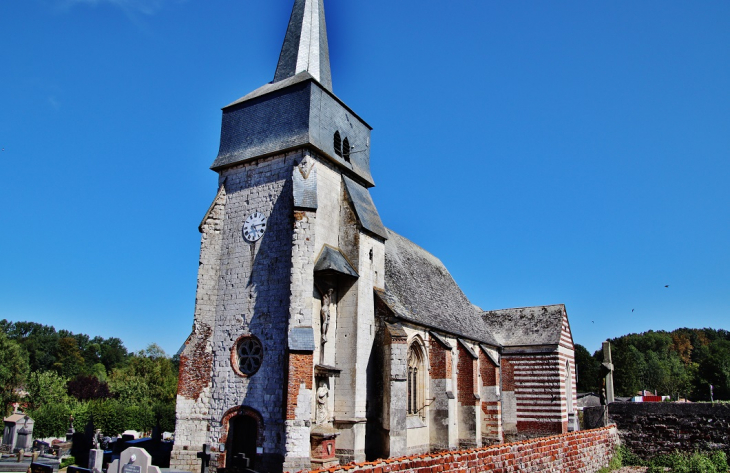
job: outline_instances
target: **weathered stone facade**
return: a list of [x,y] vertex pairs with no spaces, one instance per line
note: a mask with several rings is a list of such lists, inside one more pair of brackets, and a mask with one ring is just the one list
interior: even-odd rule
[[501,443],[506,438],[521,438],[567,432],[575,393],[573,343],[564,305],[485,312],[471,304],[438,258],[383,226],[370,193],[370,127],[332,93],[322,0],[296,0],[276,74],[277,79],[224,108],[220,150],[212,168],[219,173],[219,190],[200,226],[202,236],[194,325],[181,355],[176,434],[171,466],[196,472],[201,466],[196,455],[205,443],[211,446],[210,469],[294,471],[338,461],[342,463]]

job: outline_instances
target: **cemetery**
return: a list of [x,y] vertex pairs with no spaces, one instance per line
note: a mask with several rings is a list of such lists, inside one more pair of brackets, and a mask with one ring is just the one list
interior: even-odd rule
[[33,434],[34,420],[19,410],[16,403],[14,413],[4,419],[4,428],[0,453],[0,472],[54,473],[67,467],[67,473],[160,473],[162,467],[169,472],[170,455],[173,444],[170,433],[163,434],[159,428],[154,428],[148,437],[138,437],[135,432],[129,431],[114,437],[105,436],[101,430],[94,428],[93,422],[89,422],[83,430],[76,431],[73,424],[73,416],[69,420],[69,426],[64,439],[34,439]]

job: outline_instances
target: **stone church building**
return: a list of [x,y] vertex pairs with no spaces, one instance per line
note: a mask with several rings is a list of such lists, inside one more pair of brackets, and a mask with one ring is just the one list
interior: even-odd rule
[[219,190],[198,228],[202,234],[193,329],[181,353],[176,432],[171,467],[197,472],[201,466],[198,454],[206,443],[210,450],[210,470],[289,471],[433,451],[472,447],[573,430],[576,376],[573,343],[565,306],[559,305],[484,311],[470,302],[438,258],[384,226],[368,189],[375,185],[370,172],[370,126],[333,93],[323,4],[323,0],[295,0],[273,81],[223,108],[220,150],[211,168],[219,174]]

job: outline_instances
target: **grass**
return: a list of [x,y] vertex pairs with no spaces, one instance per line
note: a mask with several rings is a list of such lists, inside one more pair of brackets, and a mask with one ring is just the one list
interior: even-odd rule
[[647,473],[663,473],[667,471],[675,473],[727,473],[729,468],[726,455],[723,451],[685,453],[676,451],[671,454],[659,455],[648,460],[643,460],[625,446],[621,445],[617,449],[608,466],[600,469],[597,473],[607,473],[625,466],[648,466]]

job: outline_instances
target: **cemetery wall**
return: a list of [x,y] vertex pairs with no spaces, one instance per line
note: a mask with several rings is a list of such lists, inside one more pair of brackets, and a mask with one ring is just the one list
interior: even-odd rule
[[[621,439],[630,449],[645,459],[660,454],[671,453],[677,450],[691,452],[697,450],[711,450],[722,449],[730,456],[730,405],[725,404],[693,403],[611,403],[609,407],[609,420],[617,425]],[[591,417],[599,418],[602,407],[588,408],[586,420]],[[589,415],[594,412],[600,414],[595,416]]]
[[358,473],[372,473],[432,471],[444,472],[485,471],[493,470],[531,472],[556,471],[572,473],[591,473],[608,464],[619,442],[619,437],[615,425],[592,430],[582,431],[469,450],[451,451],[382,460],[338,467],[319,471]]

